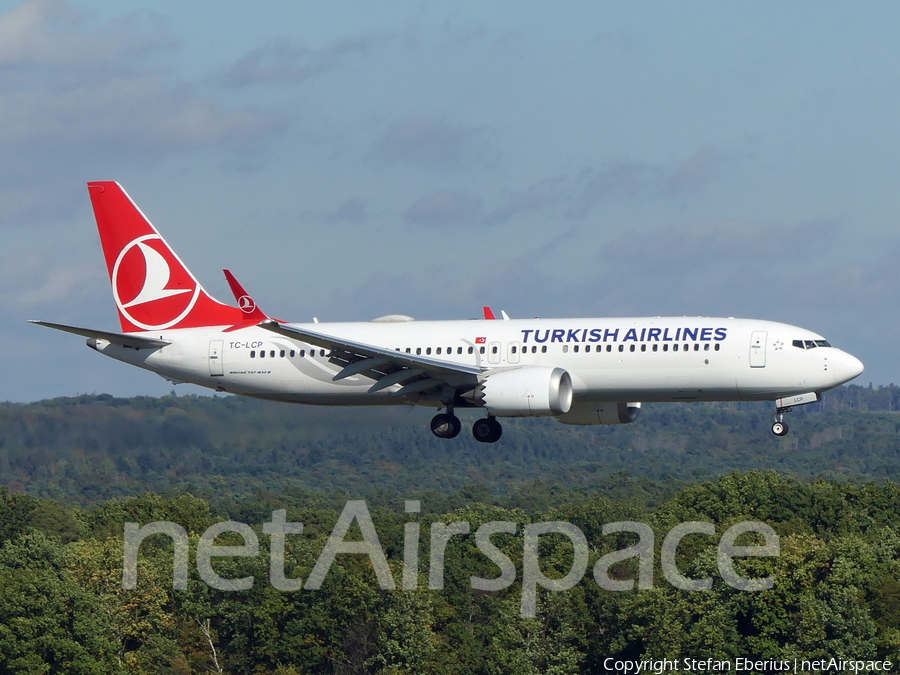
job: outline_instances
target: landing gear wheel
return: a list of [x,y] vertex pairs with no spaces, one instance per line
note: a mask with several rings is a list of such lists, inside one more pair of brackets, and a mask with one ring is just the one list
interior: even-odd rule
[[502,426],[492,417],[488,417],[476,421],[472,427],[472,432],[475,439],[480,442],[489,443],[493,443],[500,439],[502,435]]
[[436,437],[444,439],[450,439],[455,437],[460,433],[461,427],[461,421],[454,415],[441,413],[435,416],[431,421],[431,431]]
[[783,422],[776,421],[772,426],[772,433],[780,437],[787,436],[789,429],[788,425]]

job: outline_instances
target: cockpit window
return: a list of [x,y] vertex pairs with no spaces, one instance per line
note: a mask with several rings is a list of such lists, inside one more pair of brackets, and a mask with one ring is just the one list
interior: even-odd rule
[[792,346],[803,349],[812,349],[818,347],[831,347],[830,343],[825,340],[792,340]]

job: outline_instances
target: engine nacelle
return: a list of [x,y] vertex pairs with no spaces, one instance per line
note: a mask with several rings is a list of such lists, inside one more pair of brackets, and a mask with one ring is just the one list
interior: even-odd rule
[[548,416],[563,415],[571,408],[573,392],[572,378],[566,370],[559,368],[534,366],[501,371],[491,374],[474,390],[472,398],[483,405],[491,415],[502,417],[529,416]]
[[606,425],[627,424],[635,421],[640,411],[641,402],[583,402],[575,405],[565,414],[557,416],[558,420],[564,424],[577,425]]

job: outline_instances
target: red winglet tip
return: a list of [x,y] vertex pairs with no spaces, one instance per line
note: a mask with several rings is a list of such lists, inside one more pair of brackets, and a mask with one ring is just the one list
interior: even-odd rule
[[484,318],[486,320],[497,320],[492,310],[489,306],[483,306]]
[[249,322],[258,323],[263,320],[269,318],[256,304],[255,302],[232,273],[228,270],[224,268],[223,272],[240,310],[244,313],[246,321],[236,325],[240,326],[244,323]]

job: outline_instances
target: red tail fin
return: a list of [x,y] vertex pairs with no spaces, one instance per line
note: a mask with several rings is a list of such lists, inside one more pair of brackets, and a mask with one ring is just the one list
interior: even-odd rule
[[116,182],[89,182],[88,187],[123,332],[154,331],[165,329],[213,326],[229,326],[244,320],[240,309],[222,304],[208,294],[121,187]]

